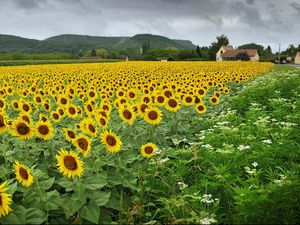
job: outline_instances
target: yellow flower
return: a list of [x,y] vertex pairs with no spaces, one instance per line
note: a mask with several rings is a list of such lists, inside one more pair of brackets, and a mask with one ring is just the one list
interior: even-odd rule
[[200,103],[195,106],[196,112],[200,114],[204,114],[206,111],[207,110],[205,105],[202,103]]
[[134,123],[136,116],[132,108],[133,107],[127,106],[128,107],[121,106],[119,109],[119,114],[121,118],[124,122],[130,124],[128,125],[132,125]]
[[52,125],[49,121],[43,122],[42,120],[38,122],[35,127],[35,135],[40,138],[44,140],[48,140],[52,138],[53,134],[53,129]]
[[15,120],[12,125],[12,129],[11,131],[12,135],[19,137],[22,139],[27,139],[32,137],[33,136],[33,132],[32,129],[28,123],[22,120],[18,120],[20,119],[16,120]]
[[10,207],[10,205],[12,201],[12,195],[5,192],[9,189],[6,187],[7,183],[8,182],[5,182],[0,185],[0,219],[2,216],[6,216],[10,212],[13,210]]
[[73,144],[75,145],[78,150],[78,151],[82,153],[85,158],[87,155],[91,150],[91,140],[87,137],[85,135],[82,135],[78,136],[74,141],[73,139]]
[[154,125],[159,124],[162,118],[162,111],[158,108],[156,107],[146,108],[146,113],[144,115],[144,119],[150,124]]
[[112,132],[110,132],[106,131],[102,133],[101,137],[101,141],[104,146],[105,146],[107,151],[111,153],[116,153],[120,151],[122,143],[119,137]]
[[143,145],[142,145],[140,150],[142,155],[147,158],[151,157],[155,155],[156,155],[155,149],[158,147],[153,143],[148,143]]
[[175,112],[179,110],[180,108],[179,102],[174,98],[170,98],[168,99],[167,100],[167,101],[165,105],[166,109],[170,111]]
[[32,175],[31,174],[31,170],[24,165],[20,163],[17,161],[15,161],[15,166],[14,164],[15,169],[15,173],[17,181],[21,183],[24,187],[28,187],[32,185],[33,181],[34,180]]
[[5,117],[4,113],[0,112],[0,133],[4,132],[5,130],[6,132],[7,126],[5,121]]
[[81,176],[83,172],[83,163],[75,152],[71,151],[68,152],[68,151],[61,149],[59,153],[56,156],[58,171],[64,175],[70,178],[72,178],[76,176]]
[[72,130],[68,128],[65,128],[63,129],[65,133],[65,137],[68,142],[73,142],[71,141],[75,140],[76,136],[76,133]]

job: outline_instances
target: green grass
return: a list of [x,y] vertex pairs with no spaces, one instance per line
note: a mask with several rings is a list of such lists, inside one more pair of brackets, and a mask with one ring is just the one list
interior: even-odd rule
[[66,60],[18,60],[4,61],[0,61],[0,66],[13,66],[30,65],[34,65],[53,64],[65,64],[82,63],[100,63],[115,62],[119,62],[123,60],[106,59],[96,60],[88,60],[72,59],[68,59]]
[[300,135],[300,98],[300,71],[280,68],[275,67],[271,72],[257,78],[244,86],[240,86],[237,90],[238,94],[233,94],[222,99],[223,103],[214,108],[211,112],[193,121],[189,121],[190,127],[185,129],[182,125],[187,122],[185,117],[178,119],[177,124],[182,133],[175,138],[171,137],[173,143],[168,147],[162,149],[162,153],[156,158],[151,159],[147,165],[143,167],[140,181],[141,191],[131,199],[133,205],[139,206],[140,212],[135,212],[133,208],[126,213],[122,222],[134,221],[139,222],[180,224],[214,222],[228,224],[295,224],[300,222],[299,198],[300,188]]

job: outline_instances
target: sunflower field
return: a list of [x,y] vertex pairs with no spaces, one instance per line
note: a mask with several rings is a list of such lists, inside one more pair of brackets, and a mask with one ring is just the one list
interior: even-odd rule
[[[261,146],[270,154],[269,146],[276,137],[261,139],[255,148],[247,144],[255,141],[257,137],[267,136],[274,130],[268,127],[271,117],[265,114],[280,109],[287,101],[274,100],[268,103],[272,109],[265,110],[263,104],[252,101],[258,95],[260,101],[275,95],[274,89],[256,89],[242,99],[234,99],[242,94],[243,87],[249,84],[263,88],[271,83],[269,72],[273,65],[269,63],[237,62],[218,63],[214,62],[123,62],[119,63],[47,65],[0,67],[0,224],[20,224],[145,223],[153,224],[160,223],[254,223],[257,214],[252,215],[261,201],[265,201],[262,207],[266,208],[269,188],[257,188],[268,179],[259,169],[265,162],[256,157],[262,152],[253,153],[250,158],[242,153]],[[296,198],[293,193],[299,190],[299,181],[293,165],[288,172],[280,165],[272,167],[268,164],[269,177],[273,174],[279,182],[290,182],[294,191],[285,199]],[[295,101],[300,95],[296,91],[299,86],[299,71],[273,73],[272,77],[279,76],[282,86],[289,76],[290,81],[285,87],[290,93],[285,99],[294,95]],[[286,132],[292,131],[293,141],[289,142],[290,149],[299,148],[299,132],[297,138],[293,136],[298,124],[282,121],[281,127],[287,126]],[[283,222],[297,222],[297,209],[283,208]],[[253,163],[242,167],[246,174],[238,175],[244,159]],[[278,120],[286,115],[280,110],[272,118]],[[287,111],[299,109],[299,100],[295,106],[285,106]],[[243,137],[243,128],[248,131],[247,138]],[[269,160],[278,156],[268,154]],[[220,165],[214,166],[213,157]],[[233,123],[237,127],[230,127],[227,123]],[[252,181],[253,187],[245,188]],[[288,163],[290,158],[282,155]],[[296,161],[298,156],[291,152]],[[257,203],[247,202],[250,198]],[[214,191],[214,197],[207,191]],[[292,119],[297,120],[299,113]],[[270,217],[271,222],[278,221]],[[217,178],[212,183],[211,177]]]

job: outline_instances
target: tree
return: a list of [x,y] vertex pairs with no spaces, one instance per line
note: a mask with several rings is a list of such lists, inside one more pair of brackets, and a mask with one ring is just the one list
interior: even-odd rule
[[108,54],[108,51],[106,49],[102,48],[103,49],[97,49],[96,52],[96,56],[99,56],[103,58],[107,58]]
[[272,50],[270,46],[268,45],[266,49],[266,51],[270,54],[272,54]]
[[212,42],[210,46],[208,51],[208,55],[210,60],[216,60],[216,55],[217,51],[222,47],[220,46],[227,46],[229,44],[229,40],[226,35],[222,34],[221,35],[216,37],[217,41],[218,42]]
[[95,57],[97,54],[95,49],[92,49],[91,52],[91,57]]
[[247,61],[251,60],[250,59],[250,58],[246,51],[245,52],[241,52],[236,55],[236,60]]
[[198,54],[199,58],[202,58],[203,57],[201,51],[201,50],[199,46],[200,45],[197,45],[196,52]]

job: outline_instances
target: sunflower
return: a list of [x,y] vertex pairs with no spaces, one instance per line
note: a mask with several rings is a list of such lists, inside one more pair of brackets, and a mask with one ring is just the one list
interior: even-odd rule
[[12,135],[20,137],[21,139],[25,139],[30,138],[33,136],[33,132],[32,129],[28,123],[22,120],[18,119],[14,121],[13,120],[12,127],[12,131],[11,129]]
[[134,123],[135,119],[135,117],[136,117],[134,112],[132,108],[133,107],[128,106],[126,107],[120,107],[119,110],[119,114],[121,118],[124,122],[130,124],[128,125],[132,125]]
[[65,128],[63,129],[65,133],[65,137],[68,142],[71,142],[75,140],[76,136],[76,135],[75,131],[72,130],[68,128]]
[[151,157],[155,155],[156,155],[155,149],[158,147],[154,144],[152,143],[148,143],[143,145],[142,145],[140,150],[142,155],[147,158]]
[[154,125],[159,124],[162,118],[162,111],[158,108],[156,107],[146,108],[146,113],[144,115],[144,119],[150,124]]
[[13,210],[10,207],[10,205],[12,201],[12,195],[5,192],[9,189],[5,186],[7,186],[7,182],[5,182],[0,185],[0,217],[5,216],[10,212]]
[[26,113],[31,113],[32,109],[31,104],[27,102],[22,102],[21,106],[21,110]]
[[27,168],[26,166],[22,164],[17,161],[16,160],[14,165],[15,171],[15,173],[17,181],[23,185],[24,187],[28,187],[31,186],[34,180],[32,175],[31,174],[31,169]]
[[196,112],[200,114],[204,114],[205,113],[207,109],[205,105],[202,103],[200,103],[195,106]]
[[18,119],[22,120],[28,123],[29,125],[31,123],[32,119],[30,114],[25,112],[20,112],[18,116]]
[[72,178],[76,176],[81,176],[83,172],[83,163],[80,159],[78,155],[78,154],[73,151],[72,150],[68,152],[68,151],[61,149],[59,153],[56,156],[57,164],[59,172],[66,176],[70,178]]
[[98,132],[94,122],[92,118],[86,118],[82,120],[79,125],[80,125],[82,131],[92,136],[97,137],[97,134]]
[[11,104],[13,109],[16,111],[20,109],[20,104],[18,100],[12,100]]
[[164,106],[166,101],[166,97],[162,94],[157,94],[155,97],[155,103],[159,106]]
[[6,104],[5,101],[6,103],[5,99],[4,99],[0,97],[0,111],[3,111],[5,109],[6,105]]
[[119,137],[112,132],[110,131],[106,131],[102,133],[101,137],[101,141],[103,145],[105,145],[107,151],[111,153],[116,153],[120,151],[122,143]]
[[186,95],[185,97],[184,95],[182,101],[185,106],[190,106],[194,104],[194,97],[191,95]]
[[165,106],[167,110],[174,112],[178,111],[180,108],[179,102],[174,98],[169,98],[169,100],[168,98]]
[[6,130],[7,126],[5,121],[5,117],[4,113],[0,112],[0,133],[4,132]]
[[213,95],[209,100],[212,105],[216,105],[220,103],[220,98],[215,95]]
[[44,140],[48,140],[52,138],[53,134],[53,128],[51,123],[49,122],[51,121],[45,121],[40,120],[35,126],[35,135],[40,138]]
[[58,112],[55,111],[50,113],[51,117],[50,117],[54,122],[58,122],[62,119],[61,118]]
[[72,105],[67,105],[66,108],[67,108],[66,113],[68,117],[72,118],[76,118],[78,115],[77,111],[77,107]]
[[73,139],[73,144],[75,145],[78,150],[78,151],[82,153],[85,158],[87,155],[91,150],[91,141],[88,137],[84,135],[82,135],[78,136],[74,141]]
[[101,115],[96,115],[95,118],[98,125],[102,128],[106,128],[108,124],[108,119],[107,119],[103,116],[100,114]]

